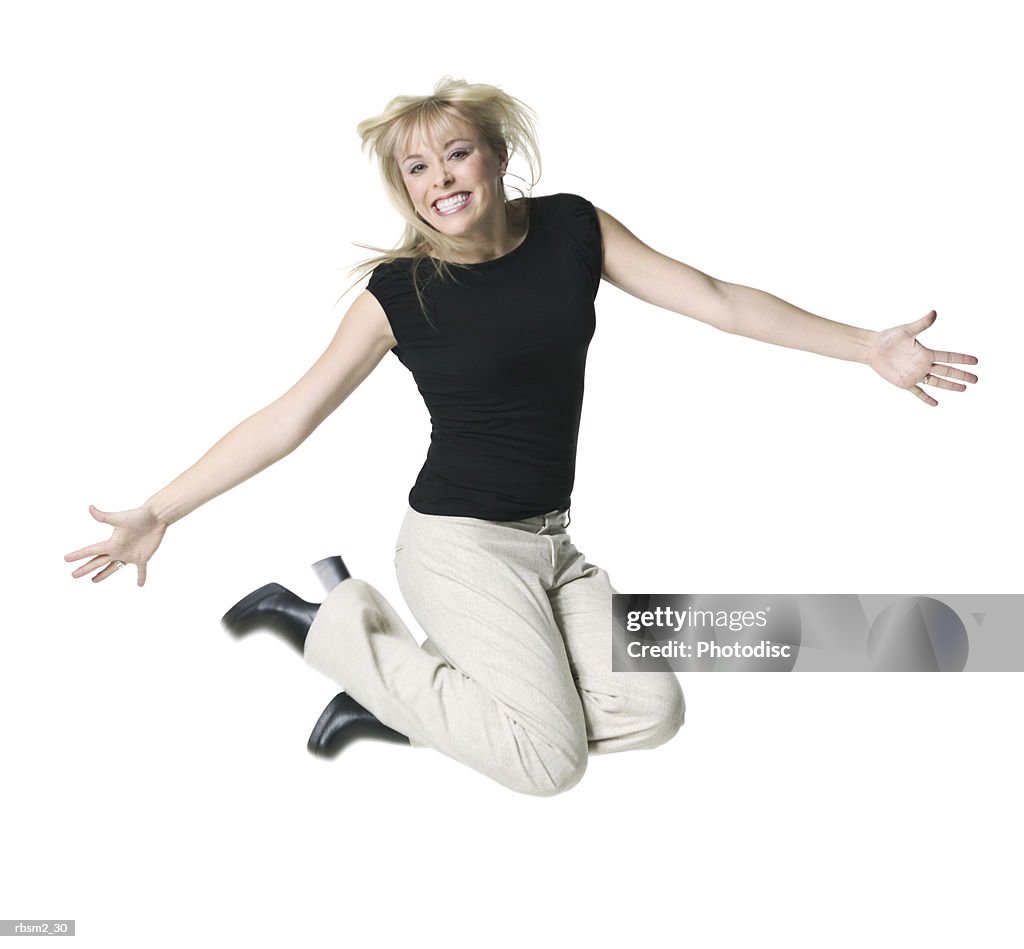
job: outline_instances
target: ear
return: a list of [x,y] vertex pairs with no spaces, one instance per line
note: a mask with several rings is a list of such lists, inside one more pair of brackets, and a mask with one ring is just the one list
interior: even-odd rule
[[508,164],[508,153],[506,149],[502,149],[498,154],[499,162],[499,175],[504,175]]

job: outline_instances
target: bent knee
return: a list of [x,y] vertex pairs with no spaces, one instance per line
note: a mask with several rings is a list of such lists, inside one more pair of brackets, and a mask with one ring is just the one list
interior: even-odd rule
[[676,735],[685,722],[685,699],[677,678],[673,675],[664,679],[660,687],[648,696],[648,711],[647,745],[652,748],[665,743]]
[[586,773],[588,758],[585,753],[580,760],[573,762],[554,775],[548,775],[538,781],[534,781],[531,787],[525,792],[538,796],[551,797],[565,792],[575,787]]
[[585,774],[589,759],[589,750],[584,734],[578,740],[566,748],[559,749],[536,742],[531,742],[532,755],[526,756],[526,761],[521,761],[514,774],[509,774],[503,782],[511,789],[534,796],[551,797],[565,792],[576,786]]

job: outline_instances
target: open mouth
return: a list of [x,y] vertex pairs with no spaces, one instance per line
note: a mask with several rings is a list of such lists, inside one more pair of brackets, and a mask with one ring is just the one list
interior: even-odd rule
[[432,204],[435,211],[442,216],[446,216],[455,213],[465,207],[471,198],[470,193],[466,192],[461,192],[438,200]]

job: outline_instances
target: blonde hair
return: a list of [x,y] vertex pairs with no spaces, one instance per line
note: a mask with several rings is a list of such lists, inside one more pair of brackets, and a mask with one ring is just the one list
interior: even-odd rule
[[359,243],[355,245],[378,253],[373,257],[358,263],[348,273],[357,275],[350,289],[380,264],[411,256],[413,282],[421,307],[427,313],[416,274],[422,262],[429,259],[439,277],[451,277],[449,266],[464,246],[460,240],[451,238],[431,226],[418,215],[408,195],[397,156],[411,141],[415,132],[422,137],[439,139],[453,118],[470,124],[494,153],[521,154],[529,166],[530,181],[526,181],[527,195],[517,188],[521,198],[527,198],[540,177],[541,167],[533,109],[491,84],[473,84],[445,75],[437,84],[430,96],[399,96],[392,99],[381,113],[359,123],[357,129],[364,150],[376,158],[388,198],[405,221],[405,231],[399,245],[388,250]]

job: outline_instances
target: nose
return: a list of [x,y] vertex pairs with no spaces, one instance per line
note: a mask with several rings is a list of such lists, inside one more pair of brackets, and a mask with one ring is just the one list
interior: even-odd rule
[[442,163],[438,172],[437,181],[438,185],[442,188],[446,186],[453,180],[453,176],[446,164]]

